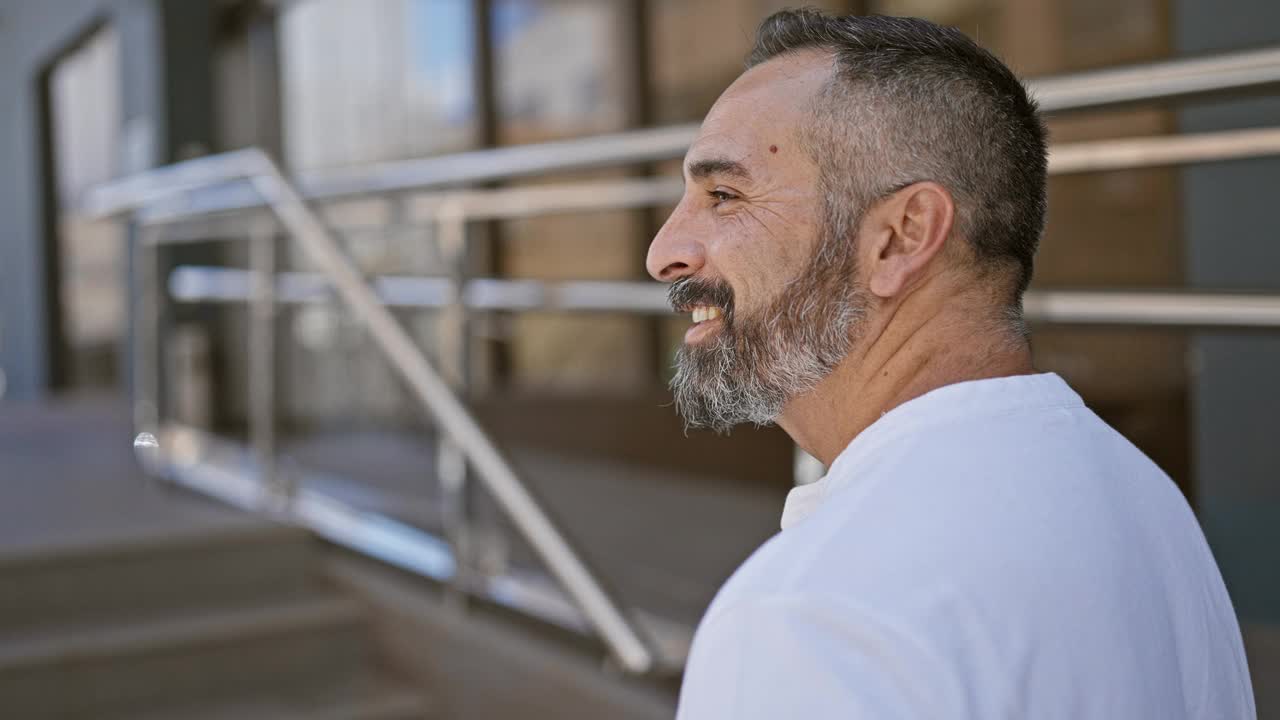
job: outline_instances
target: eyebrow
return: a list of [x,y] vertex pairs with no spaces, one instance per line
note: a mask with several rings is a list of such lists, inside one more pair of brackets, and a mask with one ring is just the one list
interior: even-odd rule
[[727,158],[708,158],[689,163],[685,169],[691,179],[702,180],[712,176],[724,176],[743,181],[750,181],[751,175],[747,167],[738,161]]

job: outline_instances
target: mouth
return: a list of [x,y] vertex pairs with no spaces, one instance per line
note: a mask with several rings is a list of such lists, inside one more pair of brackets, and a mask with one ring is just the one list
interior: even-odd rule
[[711,334],[722,324],[721,319],[725,313],[719,306],[697,305],[687,309],[691,314],[693,323],[686,332],[684,339],[687,345],[701,341]]
[[722,309],[716,306],[711,306],[701,305],[690,308],[693,323],[697,324],[711,320],[717,319],[723,315]]

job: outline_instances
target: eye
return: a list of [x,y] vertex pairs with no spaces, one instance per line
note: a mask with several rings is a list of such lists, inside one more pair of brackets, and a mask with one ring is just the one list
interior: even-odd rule
[[721,189],[709,190],[708,195],[714,200],[713,204],[718,205],[721,203],[736,199],[739,197],[732,193]]

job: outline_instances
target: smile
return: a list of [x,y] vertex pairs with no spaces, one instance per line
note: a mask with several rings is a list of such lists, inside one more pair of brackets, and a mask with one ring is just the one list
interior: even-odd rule
[[718,318],[722,316],[722,311],[719,307],[713,306],[696,306],[691,309],[692,316],[692,320],[695,324]]
[[688,329],[685,334],[684,340],[686,344],[696,344],[705,339],[720,327],[723,310],[715,306],[695,306],[690,309],[692,316],[693,323]]

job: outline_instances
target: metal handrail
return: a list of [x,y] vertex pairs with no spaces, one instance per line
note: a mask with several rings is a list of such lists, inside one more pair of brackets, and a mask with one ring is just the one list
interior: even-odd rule
[[[652,178],[629,178],[494,189],[445,190],[415,195],[415,203],[426,221],[434,224],[441,207],[450,205],[468,221],[513,219],[543,214],[643,208],[676,203],[683,193],[683,180],[678,177],[660,176]],[[1051,146],[1047,169],[1051,176],[1244,159],[1280,155],[1280,128],[1263,128],[1066,143]],[[203,240],[210,236],[238,234],[235,226],[251,216],[232,214],[220,208],[212,210],[187,196],[186,192],[226,177],[226,167],[236,164],[244,150],[226,154],[196,159],[152,171],[156,181],[145,184],[134,177],[120,182],[113,200],[116,210],[136,209],[144,223],[172,225],[205,217],[209,224],[187,232],[176,229],[167,233],[167,241]]]
[[1280,128],[1263,128],[1162,136],[1128,138],[1060,144],[1050,148],[1048,170],[1050,175],[1061,175],[1170,166],[1197,163],[1226,161],[1280,155]]
[[[419,197],[423,218],[435,220],[441,207],[448,207],[464,221],[527,217],[552,213],[645,207],[678,201],[683,189],[679,178],[662,177],[496,189],[447,191]],[[1280,155],[1280,129],[1267,128],[1062,144],[1051,148],[1049,171],[1053,175]],[[666,312],[660,290],[626,282],[580,282],[548,287],[532,281],[475,279],[464,293],[464,304],[475,309],[501,310],[540,309]],[[137,194],[136,203],[152,203],[138,212],[146,225],[167,224],[166,241],[173,242],[239,233],[246,216],[216,216],[182,233],[196,211],[168,201],[158,191]],[[1140,302],[1127,311],[1122,305],[1133,296],[1113,292],[1086,305],[1068,303],[1065,308],[1093,308],[1104,302],[1109,317],[1128,317],[1140,324],[1194,327],[1207,326],[1197,303],[1209,302],[1204,294],[1188,292],[1185,300],[1175,305]],[[224,180],[255,160],[247,150],[195,160],[155,171],[171,183],[168,195],[182,197],[184,190]],[[400,278],[379,279],[384,301],[396,306],[443,307],[455,296],[452,284],[443,280]],[[1274,297],[1225,295],[1215,308],[1241,307],[1240,321],[1218,314],[1207,325],[1220,327],[1268,327],[1256,321],[1252,303]],[[1032,321],[1099,323],[1093,309],[1076,316],[1066,309],[1038,318],[1035,291],[1029,296],[1028,317]],[[291,293],[303,276],[286,273],[281,293]],[[1182,308],[1182,319],[1168,315]]]
[[[416,195],[414,204],[424,206],[426,214],[434,216],[441,205],[452,204],[469,220],[502,220],[549,213],[642,208],[677,202],[683,191],[683,181],[680,177],[661,176],[652,178],[629,178],[495,189],[467,189],[438,191]],[[1066,143],[1050,146],[1048,174],[1061,175],[1232,160],[1280,154],[1280,128],[1263,128]],[[197,217],[229,214],[221,205],[210,207],[185,193],[201,186],[197,181],[205,169],[209,178],[223,177],[227,159],[234,161],[241,151],[193,160],[157,170],[150,190],[135,178],[121,181],[113,201],[117,208],[142,208],[139,218],[149,223],[173,223]]]
[[[327,200],[364,195],[434,189],[559,172],[621,166],[681,158],[698,131],[698,124],[685,124],[568,140],[474,151],[407,160],[377,163],[349,169],[318,171],[301,174],[295,181],[305,197],[312,200]],[[1031,80],[1029,86],[1045,113],[1099,109],[1123,104],[1170,100],[1182,100],[1215,93],[1251,91],[1280,85],[1280,47],[1195,58],[1187,58]],[[83,203],[86,215],[114,214],[138,207],[138,197],[169,196],[174,188],[191,181],[181,164],[96,187]],[[250,183],[244,182],[210,190],[199,200],[187,198],[188,206],[202,212],[239,210],[265,206]],[[233,154],[219,156],[229,164],[236,164]]]
[[513,469],[449,387],[345,255],[339,244],[266,154],[254,148],[221,158],[212,166],[222,177],[202,176],[204,182],[248,177],[285,229],[323,273],[356,318],[361,321],[377,345],[450,440],[461,450],[489,491],[582,612],[621,666],[629,672],[646,673],[659,667],[659,660],[637,627],[588,567],[559,529],[516,476]]
[[[667,313],[660,288],[643,283],[608,281],[548,285],[532,281],[474,279],[459,297],[452,283],[444,279],[382,278],[376,282],[384,303],[406,307],[445,307],[461,296],[464,306],[485,310],[555,309]],[[462,221],[502,219],[554,213],[646,207],[677,201],[683,191],[680,178],[660,177],[496,189],[445,191],[417,198],[423,217],[434,221],[445,206]],[[1266,128],[1061,144],[1050,149],[1049,172],[1054,175],[1238,159],[1280,154],[1280,128]],[[1067,300],[1086,297],[1075,291],[1053,291],[1055,312],[1040,314],[1039,291],[1028,294],[1028,320],[1060,323],[1113,324],[1102,318],[1128,318],[1137,324],[1178,327],[1272,327],[1274,322],[1258,320],[1257,303],[1268,303],[1277,296],[1223,294],[1218,301],[1203,293],[1163,293],[1154,305],[1147,295],[1120,293],[1090,295],[1086,304]],[[159,171],[174,183],[169,195],[181,197],[186,189],[223,180],[244,158],[244,150],[234,154],[194,160]],[[140,193],[137,201],[152,203],[138,215],[148,225],[163,223],[176,229],[202,210],[167,201],[157,193]],[[199,225],[190,233],[167,232],[170,242],[234,233],[225,216]],[[282,295],[296,294],[306,275],[283,274]],[[200,293],[173,287],[176,295],[195,299]],[[1216,312],[1206,317],[1199,304],[1213,302]],[[1239,308],[1238,319],[1231,315],[1231,308]],[[206,299],[222,300],[215,292]]]
[[[1029,290],[1024,297],[1024,316],[1031,323],[1110,325],[1182,328],[1280,328],[1280,294],[1152,290]],[[382,304],[397,309],[442,309],[451,306],[460,295],[466,308],[479,311],[541,311],[570,312],[586,311],[670,315],[666,286],[656,282],[515,280],[494,278],[473,278],[466,281],[460,294],[451,277],[373,276],[368,281]],[[175,267],[169,279],[169,292],[175,301],[193,303],[240,303],[252,300],[252,272],[231,268],[200,266]],[[285,305],[322,304],[329,301],[328,280],[319,273],[283,272],[276,275],[276,301]]]
[[1179,100],[1226,92],[1240,92],[1266,89],[1280,84],[1280,48],[1260,49],[1118,67],[1034,80],[1029,85],[1043,112],[1050,113],[1098,109],[1144,102]]
[[1280,294],[1201,292],[1042,290],[1027,292],[1024,297],[1024,314],[1030,322],[1063,323],[1090,325],[1191,328],[1280,329]]

